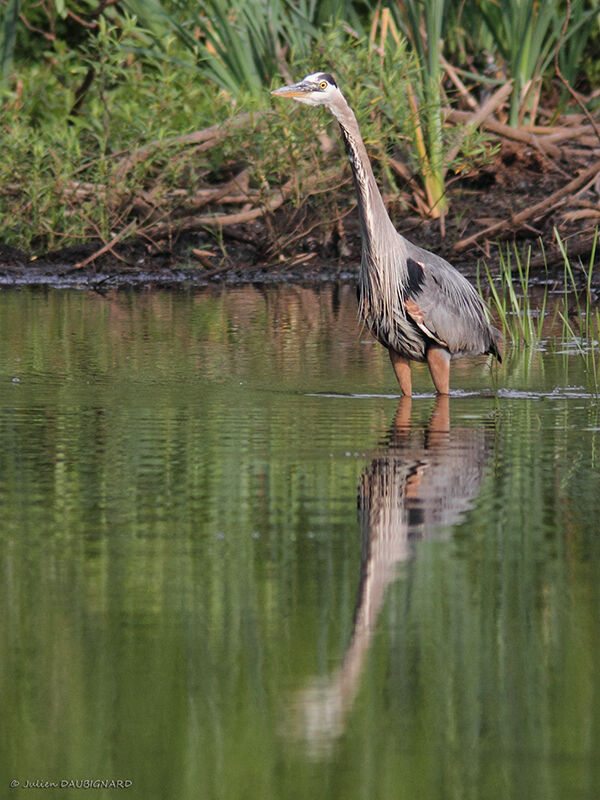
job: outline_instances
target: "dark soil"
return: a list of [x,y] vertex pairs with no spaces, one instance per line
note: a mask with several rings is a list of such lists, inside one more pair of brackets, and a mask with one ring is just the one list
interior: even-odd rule
[[[357,214],[353,204],[352,184],[348,181],[347,207],[340,220],[323,220],[309,200],[298,210],[286,205],[268,218],[223,230],[223,253],[209,232],[187,233],[159,246],[132,239],[104,252],[84,266],[77,266],[96,254],[105,243],[97,241],[48,253],[33,260],[25,253],[0,244],[0,284],[92,288],[99,289],[118,286],[202,286],[218,283],[229,285],[248,283],[312,283],[355,280],[360,262],[361,245]],[[518,228],[511,224],[511,216],[542,201],[564,186],[581,170],[589,167],[589,157],[570,155],[558,163],[529,146],[504,142],[493,163],[474,175],[457,178],[448,187],[449,209],[443,234],[439,221],[412,216],[392,202],[388,206],[399,231],[412,241],[445,257],[471,279],[475,277],[483,258],[493,275],[499,269],[501,253],[516,246],[525,259],[530,248],[532,281],[563,283],[564,261],[554,234],[555,227],[566,245],[577,278],[582,281],[594,250],[594,226],[598,224],[599,181],[574,197],[566,198]],[[458,241],[504,219],[507,226],[490,241],[483,239],[461,253],[454,249]],[[596,270],[594,285],[600,289],[600,271]],[[578,208],[577,220],[567,214]]]

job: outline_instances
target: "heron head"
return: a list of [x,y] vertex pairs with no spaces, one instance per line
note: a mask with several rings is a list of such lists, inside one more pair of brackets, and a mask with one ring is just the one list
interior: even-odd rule
[[272,94],[279,97],[284,97],[291,98],[299,102],[314,106],[321,105],[330,106],[341,94],[332,75],[324,72],[318,72],[306,76],[300,82],[284,86],[273,91]]

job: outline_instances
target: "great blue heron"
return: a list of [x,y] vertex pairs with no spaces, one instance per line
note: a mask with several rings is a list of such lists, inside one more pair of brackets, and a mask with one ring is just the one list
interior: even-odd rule
[[362,258],[358,286],[359,310],[367,326],[379,342],[388,349],[392,364],[403,394],[412,395],[410,361],[426,361],[438,394],[449,394],[450,360],[464,355],[493,354],[501,362],[500,332],[490,325],[488,314],[480,295],[464,276],[442,258],[413,244],[397,232],[390,219],[379,191],[354,113],[330,73],[318,72],[307,76],[302,81],[276,89],[273,95],[291,98],[307,105],[328,107],[338,121],[353,173],[362,233]]

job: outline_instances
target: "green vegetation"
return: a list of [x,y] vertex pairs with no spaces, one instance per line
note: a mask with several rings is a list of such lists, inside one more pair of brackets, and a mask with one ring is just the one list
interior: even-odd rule
[[524,263],[518,248],[507,246],[505,250],[500,252],[500,271],[499,280],[495,281],[486,264],[485,269],[490,288],[490,305],[493,313],[499,319],[505,338],[516,343],[522,342],[529,346],[539,341],[542,335],[549,290],[545,287],[540,307],[533,308],[530,283],[530,270],[531,248],[527,252]]
[[[516,246],[508,247],[501,253],[499,278],[495,280],[488,267],[484,265],[489,310],[501,328],[508,348],[515,350],[572,346],[582,359],[589,389],[600,395],[600,314],[594,289],[594,268],[598,243],[598,229],[596,229],[588,264],[570,258],[565,241],[555,229],[554,235],[564,260],[564,273],[560,291],[551,291],[551,281],[533,282],[531,267],[531,247],[523,257]],[[480,291],[484,291],[480,281]]]
[[[494,55],[492,63],[505,65],[500,74],[511,76],[513,87],[510,102],[510,124],[515,126],[527,115],[535,122],[544,78],[549,77],[549,70],[558,47],[562,72],[572,84],[577,80],[580,67],[580,61],[592,29],[591,24],[598,11],[598,3],[594,0],[590,3],[580,0],[568,4],[558,4],[552,0],[511,0],[499,3],[492,0],[476,0],[467,6],[470,13],[479,12],[485,21],[485,46],[490,47]],[[569,7],[569,28],[563,33],[563,25],[567,8]]]
[[[232,203],[251,205],[247,220],[266,215],[288,198],[314,195],[312,203],[337,218],[341,194],[329,191],[334,176],[348,188],[348,172],[339,175],[340,143],[322,139],[322,115],[302,116],[279,107],[277,117],[269,116],[269,87],[321,66],[336,73],[356,111],[385,189],[400,197],[422,215],[445,216],[447,180],[489,158],[492,147],[479,128],[480,116],[458,124],[446,123],[451,109],[473,108],[481,91],[511,83],[509,123],[536,122],[540,91],[553,79],[553,57],[559,42],[561,70],[571,83],[592,79],[598,42],[598,0],[508,6],[480,0],[458,4],[443,0],[386,5],[333,0],[324,3],[251,0],[123,0],[117,3],[110,0],[4,0],[0,5],[0,66],[2,82],[0,141],[4,154],[0,170],[0,241],[34,254],[94,239],[109,245],[133,235],[153,246],[182,230],[224,225]],[[514,27],[528,32],[515,38]]]

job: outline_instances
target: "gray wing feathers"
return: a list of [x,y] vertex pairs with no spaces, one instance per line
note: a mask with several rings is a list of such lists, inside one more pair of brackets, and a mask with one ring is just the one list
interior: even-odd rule
[[409,243],[407,255],[423,266],[423,282],[419,289],[413,296],[423,317],[423,323],[436,339],[445,343],[452,354],[493,352],[496,348],[496,332],[490,325],[488,312],[479,294],[466,278],[446,261],[438,256]]
[[490,326],[486,308],[479,294],[464,276],[442,258],[411,243],[393,230],[393,237],[384,242],[375,253],[369,248],[364,249],[358,288],[360,313],[370,330],[381,343],[412,359],[424,360],[428,343],[433,341],[447,348],[453,356],[492,352],[500,357],[497,345],[502,336]]

